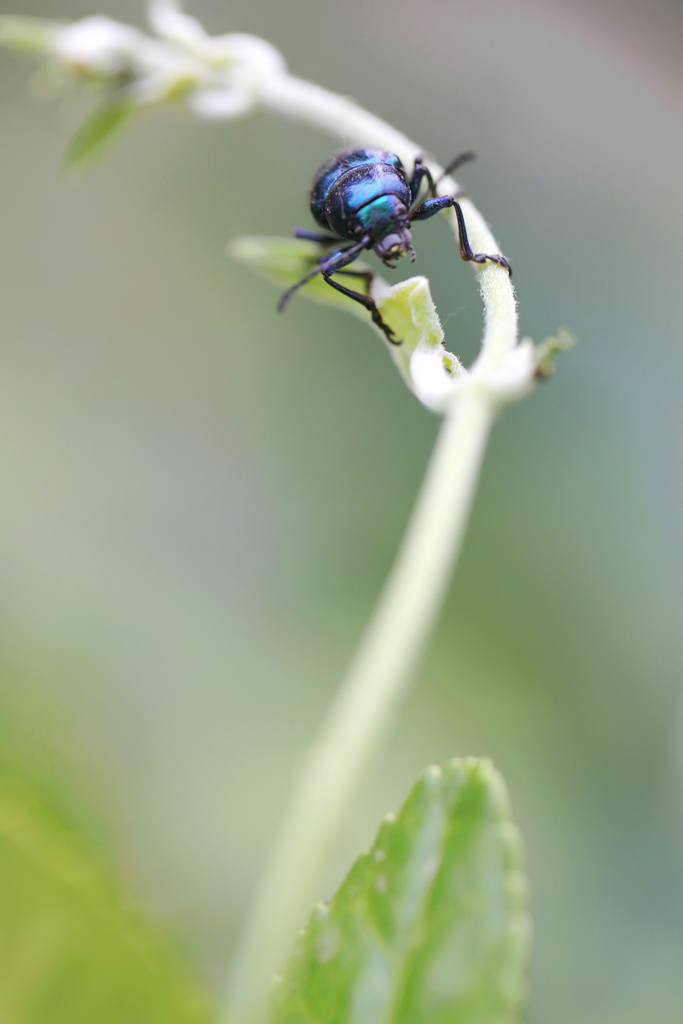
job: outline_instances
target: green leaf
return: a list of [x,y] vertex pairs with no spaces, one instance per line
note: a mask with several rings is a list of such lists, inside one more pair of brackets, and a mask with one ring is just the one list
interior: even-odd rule
[[69,144],[63,160],[63,169],[70,170],[82,166],[96,158],[132,116],[137,108],[135,103],[128,98],[108,97],[89,113]]
[[429,768],[421,777],[397,817],[387,817],[372,848],[356,862],[329,906],[319,904],[298,940],[283,976],[275,979],[272,996],[272,1024],[510,1024],[517,1021],[526,996],[526,965],[530,941],[530,925],[526,907],[526,884],[521,869],[520,839],[510,817],[504,782],[488,760],[451,760],[444,768]]
[[206,999],[174,944],[160,928],[147,922],[124,896],[111,870],[87,841],[61,819],[43,799],[14,779],[0,776],[0,1020],[12,1024],[206,1024],[211,1018]]
[[[380,329],[373,326],[367,311],[362,305],[331,288],[319,274],[301,288],[299,294],[316,302],[341,308],[359,317],[381,336],[406,384],[427,407],[442,413],[450,400],[457,379],[466,373],[456,356],[446,351],[443,330],[431,295],[428,278],[421,276],[406,279],[391,287],[375,273],[370,292],[384,320],[393,330],[400,344],[389,344]],[[313,241],[291,238],[250,236],[234,239],[226,249],[230,257],[248,266],[284,289],[303,278],[314,268],[323,250]],[[360,260],[354,262],[354,269],[363,272],[371,268]],[[340,283],[349,284],[349,278],[340,278]]]
[[408,386],[425,406],[436,412],[443,412],[451,399],[456,381],[466,375],[466,371],[456,356],[445,349],[444,332],[432,297],[428,279],[422,275],[403,280],[382,293],[378,298],[377,304],[383,318],[402,342],[401,346],[391,346],[391,355]]

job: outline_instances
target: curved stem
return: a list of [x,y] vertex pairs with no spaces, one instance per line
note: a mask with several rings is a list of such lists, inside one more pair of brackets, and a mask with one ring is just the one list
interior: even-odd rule
[[[359,648],[296,779],[294,791],[253,902],[235,962],[229,1016],[240,1024],[259,1024],[264,1017],[267,982],[270,974],[282,966],[297,929],[301,927],[317,894],[322,873],[368,759],[382,739],[407,688],[435,623],[461,544],[489,432],[496,411],[485,389],[466,388],[454,401],[445,418],[421,490],[394,567]],[[287,117],[302,120],[331,133],[339,134],[350,145],[375,145],[396,153],[409,165],[421,149],[390,126],[347,99],[285,74],[264,81],[259,91],[259,105]],[[485,310],[485,324],[480,354],[471,375],[484,381],[517,341],[516,299],[507,272],[494,265],[476,268]],[[478,251],[500,251],[486,223],[470,201],[462,200],[471,242]],[[458,187],[451,178],[442,179],[440,192],[454,192]],[[435,178],[442,172],[436,163],[429,162]]]

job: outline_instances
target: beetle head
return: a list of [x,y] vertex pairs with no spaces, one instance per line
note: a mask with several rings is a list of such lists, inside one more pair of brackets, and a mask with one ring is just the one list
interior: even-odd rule
[[385,264],[392,265],[387,261],[392,261],[410,252],[412,261],[415,261],[415,253],[413,248],[410,230],[407,226],[401,226],[397,225],[387,234],[376,242],[373,248],[375,252]]

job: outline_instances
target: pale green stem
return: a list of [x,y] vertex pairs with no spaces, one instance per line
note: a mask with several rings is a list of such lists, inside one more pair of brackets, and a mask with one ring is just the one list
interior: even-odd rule
[[[264,1018],[268,978],[283,965],[297,929],[302,926],[316,898],[329,856],[369,759],[380,743],[409,684],[438,615],[461,544],[495,408],[486,386],[465,388],[447,412],[410,523],[387,584],[357,652],[296,779],[294,791],[253,902],[236,959],[227,1019],[240,1024],[261,1024]],[[305,121],[340,135],[351,145],[371,144],[399,154],[409,164],[421,150],[405,136],[345,98],[283,74],[264,83],[259,90],[259,105],[283,115]],[[481,351],[471,376],[484,384],[517,340],[515,296],[506,271],[490,264],[477,271],[485,310],[485,327]],[[463,206],[472,244],[476,251],[499,252],[496,241],[474,205],[466,199]],[[443,180],[442,192],[457,188],[451,179]]]

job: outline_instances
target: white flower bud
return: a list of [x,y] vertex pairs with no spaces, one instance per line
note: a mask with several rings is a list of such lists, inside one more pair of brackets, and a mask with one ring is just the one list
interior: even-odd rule
[[268,77],[286,73],[286,64],[280,52],[273,45],[258,37],[242,33],[232,33],[214,37],[207,36],[205,41],[206,55],[211,60],[240,65],[261,76]]
[[53,45],[56,56],[72,67],[103,75],[114,75],[129,66],[134,56],[144,44],[144,37],[135,28],[118,23],[105,16],[93,16],[81,20],[63,29],[56,34]]

